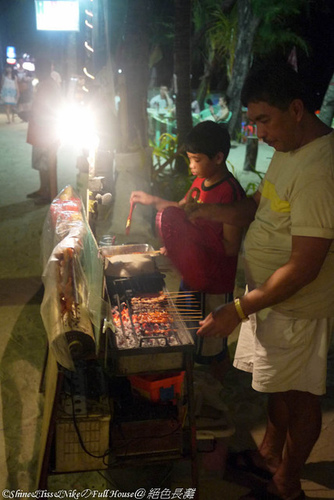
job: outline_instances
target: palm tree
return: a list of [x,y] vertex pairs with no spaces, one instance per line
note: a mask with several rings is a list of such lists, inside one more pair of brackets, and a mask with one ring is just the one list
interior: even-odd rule
[[[178,138],[179,145],[182,145],[186,136],[192,128],[191,101],[191,83],[190,44],[191,20],[191,0],[175,0],[175,28],[174,51],[174,71],[177,78],[177,84],[178,90],[176,96],[176,114]],[[188,168],[182,157],[177,160],[177,169],[183,173],[187,173]]]
[[242,87],[253,57],[267,57],[278,52],[282,55],[286,54],[286,58],[294,45],[307,52],[308,48],[307,43],[292,28],[292,22],[308,4],[310,0],[291,0],[287,3],[283,0],[273,0],[269,2],[265,0],[237,0],[238,10],[238,41],[235,56],[235,61],[229,86],[227,92],[231,100],[230,108],[233,113],[229,126],[229,133],[233,136],[240,124],[240,97]]
[[326,124],[329,126],[333,125],[332,124],[333,119],[334,115],[334,74],[333,74],[324,97],[320,110],[319,118]]
[[203,63],[203,74],[200,79],[200,83],[197,95],[197,100],[202,108],[206,96],[210,91],[214,78],[221,72],[226,75],[225,79],[229,80],[231,76],[231,70],[233,66],[237,31],[237,10],[234,5],[228,15],[219,8],[215,0],[195,0],[193,8],[193,16],[194,34],[192,42],[193,48],[193,59],[196,64],[199,55],[202,59]]
[[[289,53],[293,45],[300,47],[303,51],[307,51],[307,46],[303,39],[289,26],[309,0],[292,0],[288,3],[284,0],[273,0],[269,2],[265,0],[223,0],[218,8],[215,0],[197,0],[194,4],[194,22],[195,30],[194,47],[200,47],[204,63],[204,72],[199,92],[199,99],[203,102],[212,80],[212,75],[217,72],[217,60],[225,72],[228,83],[227,93],[230,98],[230,108],[233,114],[228,126],[232,136],[240,121],[240,94],[243,83],[254,56],[261,57],[270,55],[278,51]],[[203,38],[205,33],[205,44],[203,44]],[[197,40],[202,40],[200,45]]]
[[243,84],[250,66],[253,43],[255,35],[260,23],[260,17],[254,14],[251,0],[237,0],[238,14],[238,33],[232,76],[227,91],[230,101],[229,109],[232,111],[232,117],[228,125],[230,135],[233,137],[235,129],[240,128],[240,114],[241,108],[240,101],[240,97]]
[[146,0],[128,0],[127,5],[127,15],[124,34],[124,56],[123,60],[126,85],[127,122],[128,136],[128,143],[122,146],[128,148],[137,147],[145,147],[148,143],[146,110],[147,104],[148,72],[149,53],[148,32],[149,11],[150,3]]

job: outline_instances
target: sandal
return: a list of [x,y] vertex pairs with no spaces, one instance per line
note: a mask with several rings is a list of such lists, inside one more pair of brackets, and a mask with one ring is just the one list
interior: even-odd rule
[[268,481],[272,479],[273,475],[270,471],[262,468],[254,464],[252,456],[253,456],[254,452],[253,450],[246,450],[236,453],[229,453],[227,459],[227,467],[234,471],[239,471],[243,473],[249,474],[263,480]]
[[37,205],[43,205],[50,204],[51,202],[50,198],[48,197],[39,197],[34,199],[34,204]]
[[42,196],[42,192],[39,190],[34,192],[33,192],[26,195],[27,198],[33,198],[31,199],[37,198]]

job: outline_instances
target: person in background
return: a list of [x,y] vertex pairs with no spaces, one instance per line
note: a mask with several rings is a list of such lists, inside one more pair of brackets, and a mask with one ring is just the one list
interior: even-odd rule
[[245,269],[249,293],[220,308],[206,317],[197,333],[201,337],[228,336],[242,323],[234,361],[235,367],[252,373],[252,385],[255,390],[268,394],[268,420],[263,440],[257,450],[248,450],[234,456],[233,463],[237,469],[252,472],[270,479],[262,491],[253,491],[242,498],[249,500],[259,498],[293,500],[306,498],[301,486],[301,471],[321,431],[321,397],[326,390],[327,355],[334,322],[334,210],[334,131],[316,117],[306,86],[297,73],[286,64],[264,63],[251,69],[242,91],[242,104],[248,108],[248,118],[257,125],[257,135],[276,150],[264,179],[254,196],[229,205],[203,205],[190,218],[202,217],[242,227],[250,225],[245,240]]
[[15,121],[15,107],[18,101],[19,97],[19,90],[17,78],[14,74],[13,68],[11,66],[7,66],[3,75],[1,85],[1,90],[0,95],[2,100],[5,105],[5,109],[7,118],[7,125]]
[[53,79],[59,86],[61,89],[62,83],[62,79],[60,74],[55,69],[54,63],[52,61],[51,70],[51,76]]
[[152,98],[150,101],[150,107],[156,109],[160,114],[160,112],[164,112],[168,110],[173,108],[173,101],[169,94],[167,86],[162,85],[160,88],[160,93]]
[[199,115],[200,111],[200,106],[197,99],[196,92],[194,91],[192,92],[192,96],[191,109],[192,113],[197,114]]
[[228,100],[227,96],[221,96],[219,99],[218,103],[219,107],[217,112],[216,113],[212,102],[208,102],[210,111],[213,117],[216,122],[225,121],[228,117],[230,112],[228,106]]
[[18,61],[16,69],[18,82],[19,92],[19,97],[17,105],[17,113],[23,122],[28,122],[29,116],[31,109],[32,100],[33,96],[33,87],[32,83],[33,79],[33,74],[24,69],[24,61],[22,58]]
[[[228,203],[244,198],[245,194],[241,186],[228,169],[226,163],[230,148],[230,136],[226,129],[211,121],[206,121],[195,126],[188,135],[185,142],[185,148],[190,164],[191,173],[196,177],[184,198],[179,202],[168,201],[156,196],[139,191],[132,192],[129,202],[152,206],[158,211],[167,212],[170,207],[185,207],[189,196],[195,189],[199,191],[199,196],[197,201],[200,205],[208,203]],[[238,254],[242,237],[242,229],[229,225],[207,223],[203,221],[199,229],[195,229],[193,224],[186,223],[182,219],[177,222],[178,213],[171,215],[175,229],[171,230],[175,233],[175,245],[180,245],[180,252],[186,252],[185,256],[189,264],[189,273],[205,274],[209,272],[206,266],[210,266],[206,259],[197,258],[196,263],[191,262],[194,255],[202,255],[201,244],[205,240],[204,236],[206,231],[208,240],[211,232],[215,232],[219,241],[223,241],[226,255],[225,259],[229,268],[229,275],[225,282],[219,282],[219,274],[218,270],[214,273],[215,285],[215,293],[194,293],[190,285],[183,278],[180,289],[183,293],[188,291],[197,298],[203,309],[203,313],[211,310],[223,300],[231,300],[233,292]],[[196,361],[202,364],[210,365],[214,376],[219,380],[223,377],[226,366],[226,341],[222,339],[211,339],[203,341],[195,336],[196,345]],[[187,241],[186,248],[182,248],[183,238]],[[218,258],[217,268],[224,265]]]
[[27,138],[27,143],[32,144],[32,168],[38,170],[40,178],[40,186],[38,190],[27,195],[28,198],[34,198],[36,204],[48,204],[57,196],[57,150],[59,145],[58,114],[62,102],[60,89],[58,85],[51,76],[51,61],[46,58],[41,58],[36,61],[36,74],[39,81],[33,100],[32,107],[28,123]]

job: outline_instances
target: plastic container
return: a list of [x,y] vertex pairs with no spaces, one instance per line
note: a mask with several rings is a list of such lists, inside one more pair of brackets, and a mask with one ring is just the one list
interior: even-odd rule
[[99,247],[108,247],[113,246],[113,245],[115,241],[115,236],[107,235],[103,235],[100,240],[98,244]]
[[182,395],[184,378],[185,373],[183,370],[182,372],[174,373],[167,377],[164,375],[157,375],[155,374],[143,376],[130,376],[129,379],[134,392],[154,402],[159,402],[174,401]]

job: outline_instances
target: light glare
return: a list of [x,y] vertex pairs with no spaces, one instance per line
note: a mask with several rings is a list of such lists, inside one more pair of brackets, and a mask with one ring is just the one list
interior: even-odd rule
[[93,149],[97,146],[98,140],[96,133],[95,120],[91,111],[84,106],[73,104],[63,108],[59,115],[59,136],[62,143],[70,144],[78,149],[82,148]]

